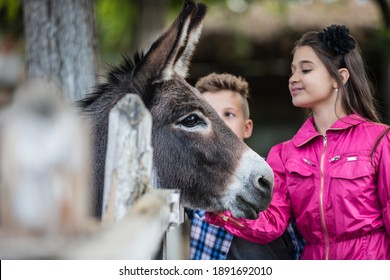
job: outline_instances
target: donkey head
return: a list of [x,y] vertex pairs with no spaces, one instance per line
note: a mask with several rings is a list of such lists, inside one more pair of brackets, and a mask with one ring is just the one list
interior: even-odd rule
[[97,187],[97,200],[102,190],[104,168],[104,158],[107,134],[108,112],[125,93],[138,93],[150,111],[153,119],[152,137],[153,153],[153,181],[155,187],[181,189],[181,198],[185,206],[213,211],[223,211],[229,209],[235,217],[257,218],[258,212],[267,208],[271,198],[273,183],[273,173],[267,163],[247,146],[235,135],[195,88],[188,84],[185,79],[191,58],[200,35],[202,21],[206,11],[206,6],[186,0],[179,16],[165,32],[153,44],[145,56],[136,56],[133,62],[128,59],[119,67],[115,68],[109,75],[108,82],[100,86],[93,95],[82,101],[82,105],[92,116],[96,130],[101,131],[95,134],[94,140],[97,150],[95,161],[99,166],[94,176]]

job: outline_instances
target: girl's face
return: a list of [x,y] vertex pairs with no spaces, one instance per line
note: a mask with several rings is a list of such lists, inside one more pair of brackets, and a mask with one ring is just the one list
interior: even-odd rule
[[289,88],[292,98],[293,105],[297,107],[310,109],[314,112],[321,110],[334,110],[335,103],[337,99],[337,94],[335,90],[337,88],[337,84],[334,78],[332,78],[324,65],[310,46],[303,46],[296,49],[291,66],[291,76],[289,80]]

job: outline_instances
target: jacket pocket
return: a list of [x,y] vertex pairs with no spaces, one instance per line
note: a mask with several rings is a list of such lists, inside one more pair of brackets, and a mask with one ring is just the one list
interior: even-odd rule
[[286,171],[287,169],[286,177],[287,185],[289,189],[290,190],[294,190],[296,188],[300,188],[306,186],[307,186],[313,183],[313,172],[314,164],[307,160],[302,160],[292,159],[286,162]]
[[364,156],[365,157],[359,156],[343,156],[331,169],[329,173],[330,177],[339,179],[352,180],[357,179],[363,177],[370,176],[375,173],[375,171],[372,165],[370,157]]
[[[292,205],[293,211],[294,213],[303,213],[309,211],[314,211],[315,204],[309,205],[312,200],[312,198],[316,196],[315,177],[314,169],[316,168],[314,164],[307,160],[301,159],[291,158],[286,163],[286,181],[287,187]],[[298,221],[300,218],[299,214],[295,217]]]
[[[371,163],[370,156],[349,156],[341,156],[340,160],[332,165],[329,170],[330,182],[328,193],[327,206],[332,208],[335,213],[343,214],[343,219],[338,219],[337,227],[335,226],[336,231],[341,235],[350,230],[351,226],[362,228],[367,222],[368,217],[374,215],[379,206],[377,196],[377,191],[375,183],[375,170]],[[344,236],[343,238],[348,238]]]

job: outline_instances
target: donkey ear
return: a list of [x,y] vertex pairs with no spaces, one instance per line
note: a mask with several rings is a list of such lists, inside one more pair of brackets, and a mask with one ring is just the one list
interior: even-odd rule
[[169,80],[173,73],[181,77],[185,78],[187,75],[190,61],[195,50],[197,44],[199,40],[202,29],[202,25],[203,19],[206,13],[206,6],[202,4],[198,4],[196,7],[197,9],[191,14],[191,18],[188,20],[190,25],[185,25],[180,35],[179,34],[180,38],[178,46],[176,49],[176,54],[173,59],[166,65],[163,71],[162,80]]
[[150,49],[139,63],[135,66],[133,77],[133,85],[142,96],[143,100],[151,98],[147,96],[147,88],[156,82],[173,79],[177,75],[184,78],[186,77],[191,58],[197,43],[199,39],[202,27],[202,22],[206,12],[206,6],[202,4],[196,4],[192,1],[186,0],[179,15],[171,25],[153,44]]

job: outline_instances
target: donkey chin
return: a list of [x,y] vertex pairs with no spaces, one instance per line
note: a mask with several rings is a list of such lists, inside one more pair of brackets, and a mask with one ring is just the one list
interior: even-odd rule
[[230,181],[230,183],[227,187],[226,195],[220,198],[218,202],[224,209],[228,209],[234,217],[239,218],[255,219],[259,217],[259,212],[266,210],[271,202],[274,184],[274,175],[272,170],[265,160],[249,148],[243,155],[234,175]]

